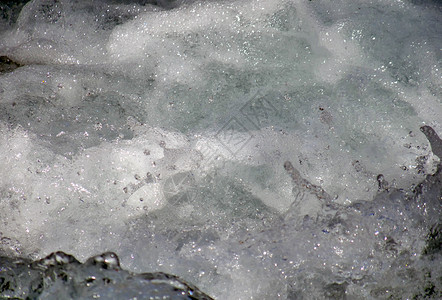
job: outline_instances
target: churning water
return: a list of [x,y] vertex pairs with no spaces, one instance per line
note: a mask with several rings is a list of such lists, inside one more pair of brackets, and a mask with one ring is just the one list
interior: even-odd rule
[[[132,272],[167,272],[194,284],[215,299],[413,299],[442,297],[441,242],[441,177],[440,172],[442,119],[441,90],[442,6],[440,1],[385,0],[228,0],[212,1],[34,0],[29,2],[1,1],[0,42],[0,256],[12,258],[40,259],[55,251],[63,251],[83,260],[108,250],[118,254],[123,268]],[[0,280],[0,297],[10,292]]]

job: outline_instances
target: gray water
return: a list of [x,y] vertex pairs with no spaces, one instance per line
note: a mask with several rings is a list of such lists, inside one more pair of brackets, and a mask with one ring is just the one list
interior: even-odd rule
[[210,1],[84,1],[44,0],[18,3],[3,2],[0,26],[0,202],[0,256],[40,259],[55,251],[63,251],[83,260],[108,250],[118,254],[123,268],[132,272],[165,272],[179,276],[217,299],[406,299],[441,296],[440,239],[441,192],[440,175],[440,138],[442,130],[441,79],[442,17],[440,1],[288,1],[280,0]]

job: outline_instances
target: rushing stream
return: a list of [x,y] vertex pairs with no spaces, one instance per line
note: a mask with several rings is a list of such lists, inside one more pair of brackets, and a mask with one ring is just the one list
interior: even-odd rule
[[156,297],[175,299],[442,299],[441,220],[442,202],[441,166],[442,150],[442,5],[440,1],[396,0],[199,0],[34,0],[30,1],[0,1],[0,298],[83,299],[150,299]]

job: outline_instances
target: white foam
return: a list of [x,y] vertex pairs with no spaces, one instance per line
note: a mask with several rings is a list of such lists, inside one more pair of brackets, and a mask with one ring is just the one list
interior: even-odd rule
[[283,166],[289,160],[304,180],[323,189],[334,204],[351,205],[363,200],[372,201],[379,192],[378,174],[382,174],[391,187],[410,191],[435,169],[439,159],[432,154],[430,145],[418,127],[428,123],[440,134],[442,110],[439,102],[441,81],[436,39],[440,34],[435,25],[440,18],[432,9],[399,1],[339,1],[332,4],[304,1],[271,0],[176,2],[177,7],[169,11],[150,5],[33,0],[25,6],[15,27],[0,31],[0,53],[26,66],[0,75],[0,169],[6,171],[0,178],[0,212],[1,234],[18,241],[24,255],[42,256],[60,249],[82,259],[109,249],[118,253],[126,267],[142,272],[160,270],[181,275],[220,299],[289,298],[290,292],[323,297],[323,287],[332,282],[347,282],[352,295],[371,289],[355,285],[365,278],[381,278],[383,260],[388,256],[388,264],[396,263],[393,252],[385,252],[385,238],[390,235],[397,239],[396,248],[417,253],[421,248],[427,221],[398,214],[406,211],[393,195],[372,212],[370,206],[361,211],[348,206],[330,221],[319,198],[294,182]]

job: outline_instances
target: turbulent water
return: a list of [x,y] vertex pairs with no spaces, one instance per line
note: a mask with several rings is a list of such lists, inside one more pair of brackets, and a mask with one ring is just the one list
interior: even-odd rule
[[[35,262],[58,250],[74,255],[82,262],[103,252],[116,252],[120,258],[122,268],[133,273],[162,272],[176,275],[217,299],[414,299],[442,297],[441,227],[442,85],[442,5],[440,1],[358,0],[323,1],[279,0],[162,1],[122,0],[97,1],[36,0],[0,2],[0,298],[12,295],[7,283],[13,281],[26,290],[29,280],[9,277],[14,267],[34,270]],[[50,279],[32,297],[58,297]],[[122,289],[117,295],[134,296]],[[10,266],[20,256],[20,266]],[[68,291],[76,284],[67,280]],[[100,289],[103,299],[111,294]]]
[[189,299],[208,300],[213,299],[200,291],[195,287],[184,282],[175,276],[159,272],[155,273],[132,274],[120,268],[118,256],[110,251],[90,258],[83,264],[74,257],[63,252],[57,251],[42,259],[32,262],[28,260],[4,257],[0,257],[2,263],[0,271],[1,294],[2,298],[25,299],[135,299]]

